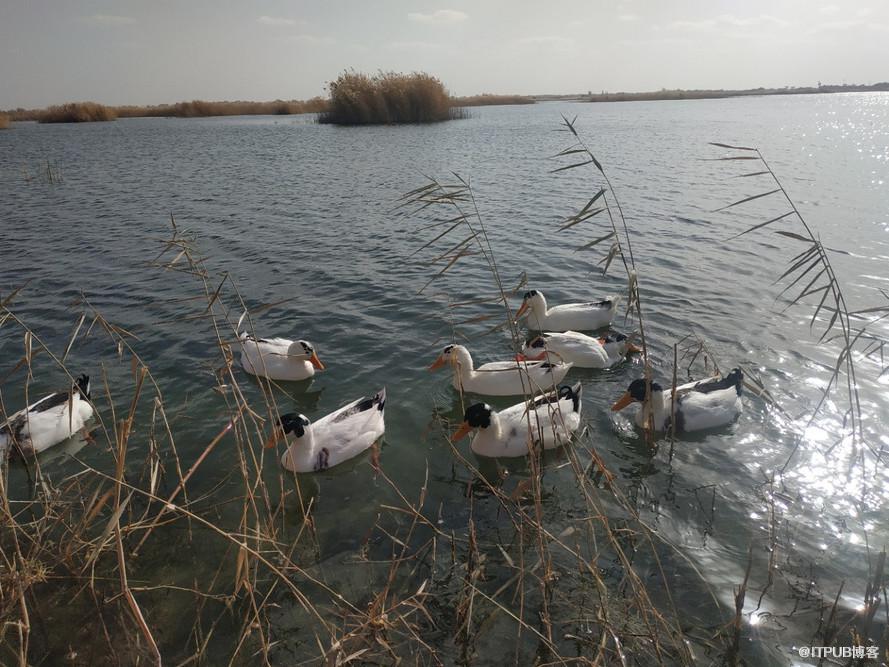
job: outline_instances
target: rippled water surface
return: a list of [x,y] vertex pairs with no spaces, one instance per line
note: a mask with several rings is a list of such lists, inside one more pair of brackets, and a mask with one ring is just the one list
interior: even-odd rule
[[[56,352],[62,354],[81,310],[71,304],[82,294],[109,320],[139,336],[135,344],[176,413],[172,427],[182,461],[189,464],[227,421],[211,372],[220,360],[210,332],[189,323],[200,288],[191,278],[148,267],[168,233],[169,214],[194,233],[212,271],[228,271],[248,305],[285,301],[254,318],[258,333],[309,338],[328,368],[310,384],[291,388],[285,402],[313,418],[385,384],[388,388],[387,431],[380,464],[401,489],[417,491],[429,470],[429,507],[440,507],[444,526],[465,526],[465,488],[454,480],[451,449],[432,419],[436,408],[455,418],[460,405],[445,376],[424,371],[451,335],[451,321],[490,312],[479,306],[448,315],[445,296],[460,302],[493,293],[485,269],[470,259],[421,297],[416,291],[434,272],[414,251],[434,234],[393,211],[399,195],[423,183],[423,174],[448,178],[451,170],[470,179],[503,276],[512,282],[522,271],[554,304],[626,291],[625,277],[614,267],[605,278],[595,267],[601,250],[575,252],[577,246],[602,234],[603,221],[556,234],[560,219],[582,206],[600,186],[594,174],[580,169],[552,175],[552,156],[571,142],[558,129],[561,114],[577,118],[577,126],[612,178],[630,225],[647,320],[646,333],[660,377],[670,380],[674,342],[692,330],[707,340],[722,367],[749,363],[787,413],[786,417],[750,396],[739,424],[650,453],[623,416],[614,417],[607,408],[641,370],[637,361],[606,372],[572,371],[584,384],[585,441],[597,451],[648,524],[689,559],[728,610],[745,569],[751,543],[760,555],[752,576],[756,589],[765,585],[770,526],[783,526],[776,566],[831,598],[845,580],[840,603],[851,610],[860,605],[871,558],[889,539],[885,466],[847,440],[837,441],[847,403],[841,393],[808,425],[838,351],[808,328],[812,308],[785,309],[774,282],[799,244],[766,230],[731,239],[749,226],[784,212],[787,205],[772,197],[721,214],[712,211],[770,185],[759,178],[732,179],[751,170],[748,163],[707,160],[725,154],[707,141],[759,146],[824,244],[852,253],[833,257],[851,309],[879,305],[889,280],[889,94],[852,94],[613,104],[544,103],[531,106],[480,108],[468,119],[430,126],[343,128],[313,124],[310,118],[134,119],[90,125],[19,125],[0,134],[0,294],[27,283],[13,309]],[[389,492],[364,458],[313,479],[322,565],[329,580],[360,588],[346,561],[359,548]],[[762,645],[751,650],[762,663],[786,664],[812,628],[812,619],[788,615],[794,602],[767,600],[749,618]],[[865,434],[874,452],[889,444],[889,382],[875,359],[858,359]],[[94,377],[125,378],[130,371],[103,337],[94,335],[73,347],[70,362]],[[22,405],[23,373],[10,372],[23,353],[21,331],[8,323],[0,331],[0,388],[7,406]],[[236,456],[222,445],[193,483],[192,496],[229,483]],[[558,494],[573,478],[555,461],[546,479],[553,522],[572,510]],[[507,340],[491,334],[469,341],[476,360],[493,360],[509,353]],[[674,600],[681,615],[694,615],[701,599],[678,580]],[[62,379],[44,362],[30,392],[54,389]],[[38,172],[47,159],[59,167],[63,181],[49,184]],[[60,478],[77,465],[61,456],[47,467]],[[77,455],[97,466],[107,453],[88,446]],[[482,322],[460,326],[472,338],[492,326]],[[13,465],[9,483],[25,488],[25,472]],[[790,458],[785,475],[774,490],[766,482]]]

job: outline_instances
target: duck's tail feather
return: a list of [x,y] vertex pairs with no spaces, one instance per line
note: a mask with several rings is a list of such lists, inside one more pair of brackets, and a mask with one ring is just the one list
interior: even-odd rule
[[743,371],[736,367],[729,373],[723,377],[702,383],[694,387],[694,391],[704,393],[734,388],[738,395],[740,396],[742,392],[743,382]]

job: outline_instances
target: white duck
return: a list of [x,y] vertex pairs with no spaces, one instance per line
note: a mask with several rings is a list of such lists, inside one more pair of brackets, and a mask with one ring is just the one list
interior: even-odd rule
[[458,441],[473,429],[479,429],[471,442],[471,450],[479,455],[487,457],[518,457],[527,455],[532,447],[541,447],[545,449],[554,449],[569,441],[573,433],[580,426],[581,398],[581,386],[579,382],[572,387],[562,386],[558,390],[534,399],[530,404],[523,402],[496,413],[488,404],[476,403],[466,410],[463,423],[460,428],[451,438],[452,443]]
[[90,384],[88,376],[82,374],[70,391],[54,392],[11,416],[0,428],[0,456],[19,454],[30,455],[41,452],[66,440],[79,431],[84,430],[87,421],[92,417],[94,410],[90,401]]
[[486,363],[476,369],[469,351],[463,345],[448,345],[428,369],[432,371],[449,363],[453,368],[453,385],[456,390],[491,396],[511,396],[537,393],[541,390],[547,390],[557,385],[566,375],[572,364],[563,362],[553,363],[543,361],[521,362],[515,360]]
[[594,330],[609,326],[615,316],[621,296],[612,296],[596,302],[565,304],[548,308],[543,293],[534,289],[523,294],[523,301],[516,314],[516,320],[527,316],[529,329],[540,331],[550,331],[557,332]]
[[650,383],[650,402],[645,403],[646,384],[644,379],[633,380],[625,393],[612,407],[612,411],[619,411],[634,402],[642,402],[642,406],[635,415],[635,424],[641,428],[646,427],[648,414],[652,414],[655,431],[670,431],[674,406],[677,432],[688,432],[720,427],[734,422],[742,411],[741,397],[743,381],[743,373],[740,368],[736,368],[723,378],[713,377],[679,386],[676,390],[675,406],[671,398],[671,391],[654,382]]
[[595,338],[572,330],[561,333],[542,333],[523,346],[523,353],[518,356],[519,360],[548,360],[552,362],[560,360],[571,363],[580,368],[609,368],[623,361],[627,354],[642,351],[631,342],[626,335],[619,333],[610,334],[603,338]]
[[255,337],[247,332],[242,332],[239,336],[241,347],[241,364],[246,372],[273,380],[286,381],[298,381],[313,377],[316,370],[323,370],[324,366],[316,354],[312,345],[304,340],[293,341],[281,338],[264,339]]
[[312,423],[304,415],[293,413],[282,415],[266,443],[265,447],[272,447],[283,438],[289,445],[281,460],[281,465],[287,470],[299,473],[323,471],[358,456],[383,436],[385,430],[384,415],[386,392],[384,387],[372,397],[359,399],[331,413]]

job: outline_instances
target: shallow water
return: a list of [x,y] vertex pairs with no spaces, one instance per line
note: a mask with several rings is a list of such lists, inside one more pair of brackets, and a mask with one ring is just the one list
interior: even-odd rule
[[[475,109],[471,118],[432,126],[344,128],[312,124],[310,118],[136,119],[78,126],[22,124],[0,134],[0,295],[30,281],[13,308],[54,351],[63,352],[80,312],[70,304],[82,292],[109,320],[139,336],[136,346],[160,384],[166,403],[182,409],[173,425],[180,457],[188,464],[225,423],[227,412],[213,389],[213,337],[182,319],[195,313],[196,282],[146,266],[168,232],[168,214],[194,232],[211,269],[229,271],[248,305],[288,300],[254,319],[258,333],[307,338],[328,367],[310,383],[288,388],[293,405],[312,419],[385,384],[389,395],[382,466],[401,489],[418,489],[429,467],[429,507],[441,507],[444,526],[465,526],[465,488],[452,474],[452,451],[432,422],[435,407],[456,418],[460,407],[446,376],[424,371],[451,335],[443,294],[458,302],[493,294],[483,266],[468,261],[420,297],[416,291],[433,273],[413,251],[431,237],[419,224],[392,212],[399,196],[424,182],[422,174],[469,176],[506,282],[527,271],[529,286],[543,291],[553,304],[625,292],[625,280],[616,266],[604,277],[594,268],[601,251],[574,252],[577,246],[603,234],[601,217],[557,235],[558,221],[584,204],[600,185],[594,174],[580,169],[554,175],[552,156],[571,142],[558,129],[561,114],[577,118],[577,126],[614,181],[631,230],[647,321],[646,333],[660,377],[670,381],[673,343],[692,329],[707,341],[724,369],[743,362],[757,369],[789,419],[749,396],[741,420],[731,428],[649,453],[623,416],[614,418],[607,408],[641,370],[637,361],[606,372],[571,371],[584,385],[585,443],[594,447],[647,522],[696,566],[727,609],[743,575],[751,542],[761,552],[768,541],[770,510],[765,482],[794,453],[774,508],[788,528],[778,561],[786,573],[811,561],[819,590],[831,598],[844,580],[842,603],[851,610],[861,604],[869,559],[888,539],[886,472],[846,442],[833,446],[845,409],[841,393],[807,426],[837,353],[808,328],[812,308],[784,309],[774,282],[799,244],[767,231],[729,238],[786,209],[773,197],[720,214],[714,209],[768,188],[760,178],[736,179],[750,164],[706,160],[725,154],[707,141],[759,146],[824,244],[853,253],[832,258],[851,309],[880,305],[889,277],[889,94],[847,94],[611,104],[552,103]],[[389,492],[364,459],[316,478],[321,566],[332,581],[350,579],[348,559],[359,547]],[[874,360],[859,359],[864,429],[873,448],[889,445],[889,381]],[[753,614],[755,654],[762,663],[788,664],[791,644],[804,642],[813,619],[780,618],[780,629],[767,615]],[[112,381],[130,374],[112,346],[95,335],[72,350],[74,365],[97,378],[104,363]],[[221,446],[212,465],[193,481],[195,495],[228,482],[236,456]],[[22,355],[22,332],[6,325],[0,331],[0,373],[6,374]],[[491,334],[470,342],[476,360],[498,359],[509,351],[505,339]],[[557,493],[572,475],[556,472],[547,476],[553,521],[566,511]],[[23,375],[18,371],[0,386],[7,406],[21,406]],[[694,616],[702,599],[693,592],[674,596],[680,613]],[[63,182],[50,184],[36,174],[47,159],[59,166]],[[33,394],[55,388],[61,377],[49,371],[34,378]],[[78,465],[60,456],[47,468],[60,477]],[[78,455],[98,466],[105,453],[87,446]],[[785,613],[782,603],[766,600],[759,612]],[[491,323],[461,326],[466,335],[480,335]],[[24,474],[13,466],[10,483],[24,485]],[[766,577],[761,566],[752,576],[761,588]],[[490,311],[468,308],[457,320]]]

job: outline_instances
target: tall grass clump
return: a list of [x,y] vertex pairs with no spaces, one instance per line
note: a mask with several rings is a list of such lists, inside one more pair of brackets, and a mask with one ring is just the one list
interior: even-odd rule
[[0,114],[0,129],[8,129],[10,126],[10,119],[8,115],[4,114]]
[[459,110],[451,107],[451,99],[445,87],[439,79],[426,73],[416,72],[409,74],[390,72],[381,72],[373,76],[355,72],[344,72],[330,86],[330,100],[328,110],[319,116],[319,122],[333,124],[352,125],[438,122],[461,117]]
[[37,119],[40,123],[67,123],[109,121],[118,118],[114,108],[93,102],[78,102],[49,107],[40,114]]

